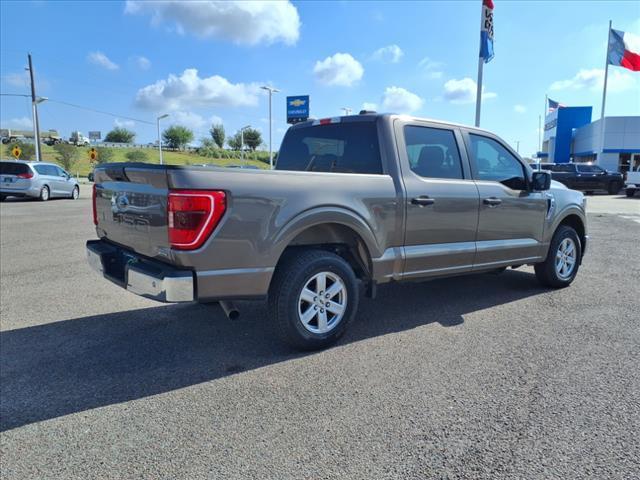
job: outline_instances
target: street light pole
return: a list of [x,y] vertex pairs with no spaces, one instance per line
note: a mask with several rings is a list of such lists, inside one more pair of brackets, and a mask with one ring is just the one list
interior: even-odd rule
[[28,57],[28,68],[30,76],[31,95],[32,103],[32,110],[33,122],[34,134],[35,152],[37,161],[42,161],[40,140],[40,136],[39,121],[37,110],[37,104],[40,103],[36,95],[35,86],[34,74],[31,54],[29,52]]
[[240,147],[241,151],[241,164],[244,165],[244,130],[245,130],[252,127],[250,125],[246,125],[248,126],[245,126],[240,129],[241,137],[241,143]]
[[347,116],[351,115],[352,109],[347,107],[342,107],[341,110],[343,110],[345,112],[345,116]]
[[170,115],[168,114],[164,114],[162,115],[157,117],[157,132],[158,140],[159,158],[159,162],[162,166],[163,162],[163,158],[161,142],[160,129],[160,120],[168,117]]
[[261,88],[269,92],[269,149],[270,169],[273,169],[273,165],[272,134],[272,94],[281,91],[273,87],[267,86],[262,86]]

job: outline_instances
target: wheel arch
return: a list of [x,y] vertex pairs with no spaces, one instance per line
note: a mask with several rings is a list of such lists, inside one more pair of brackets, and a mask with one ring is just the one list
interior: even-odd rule
[[586,234],[586,226],[583,218],[575,213],[568,213],[560,219],[560,220],[556,225],[553,231],[555,235],[555,233],[560,226],[568,226],[575,230],[580,240],[581,246],[581,257],[584,253],[587,239]]

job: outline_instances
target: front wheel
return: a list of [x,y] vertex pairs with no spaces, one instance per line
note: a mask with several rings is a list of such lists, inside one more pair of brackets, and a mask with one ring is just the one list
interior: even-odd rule
[[618,182],[615,181],[610,183],[608,189],[608,193],[611,195],[617,194],[620,190],[621,186],[622,185]]
[[285,343],[302,350],[312,350],[328,347],[339,339],[355,316],[359,300],[358,283],[352,268],[343,258],[333,253],[320,250],[308,250],[288,254],[279,265],[273,278],[269,296],[270,312],[280,337]]
[[631,198],[632,197],[634,196],[636,190],[634,189],[627,189],[625,192],[627,197]]
[[574,229],[565,225],[561,225],[556,231],[552,239],[548,253],[545,261],[534,266],[536,276],[541,285],[557,288],[561,288],[570,285],[577,275],[581,259],[581,245],[579,237]]

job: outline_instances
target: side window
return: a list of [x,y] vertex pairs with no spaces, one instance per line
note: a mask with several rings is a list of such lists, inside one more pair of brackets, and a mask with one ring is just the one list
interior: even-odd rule
[[60,177],[66,177],[66,172],[59,167],[51,167],[54,168],[56,171],[56,175]]
[[463,179],[463,174],[460,156],[454,132],[450,130],[408,125],[404,127],[404,133],[407,152],[411,170],[421,177],[447,179]]
[[504,147],[496,141],[490,138],[474,134],[470,134],[472,155],[476,164],[479,180],[497,181],[514,190],[523,190],[527,188],[523,165]]
[[48,175],[46,168],[46,165],[36,165],[32,167],[36,170],[36,171],[38,174],[43,175]]

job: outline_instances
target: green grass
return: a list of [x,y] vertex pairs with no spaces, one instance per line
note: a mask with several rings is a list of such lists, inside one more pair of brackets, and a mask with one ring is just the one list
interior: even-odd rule
[[[163,159],[165,164],[176,165],[211,164],[220,166],[237,165],[241,163],[239,159],[231,158],[214,158],[202,156],[195,153],[183,152],[163,151]],[[89,159],[89,148],[85,147],[77,147],[78,153],[77,158],[70,172],[74,175],[86,176],[92,170],[93,166]],[[112,162],[123,162],[128,161],[124,154],[132,150],[139,150],[145,152],[148,158],[148,163],[159,164],[159,153],[157,149],[149,148],[112,148],[113,154]],[[54,148],[42,144],[42,154],[43,160],[57,163]],[[268,168],[267,164],[261,161],[250,159],[257,154],[247,153],[245,159],[245,164],[250,165],[254,165],[260,168]]]

